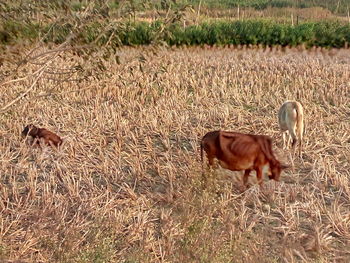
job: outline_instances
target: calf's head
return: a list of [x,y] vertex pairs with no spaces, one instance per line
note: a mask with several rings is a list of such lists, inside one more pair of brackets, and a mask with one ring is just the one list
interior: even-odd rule
[[28,136],[26,135],[35,136],[37,134],[38,130],[38,129],[35,125],[31,124],[28,125],[23,129],[22,134],[23,137]]

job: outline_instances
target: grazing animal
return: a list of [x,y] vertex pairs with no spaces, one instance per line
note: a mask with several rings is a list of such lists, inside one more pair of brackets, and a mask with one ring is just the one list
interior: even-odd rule
[[269,175],[269,179],[279,180],[282,169],[288,168],[286,166],[281,164],[275,157],[272,150],[272,141],[270,137],[262,135],[255,135],[224,131],[215,131],[207,133],[202,139],[201,144],[201,160],[203,166],[203,149],[206,153],[210,167],[214,164],[214,158],[218,159],[220,165],[224,168],[234,171],[238,171],[245,170],[243,180],[244,186],[247,186],[247,183],[249,175],[252,170],[256,171],[258,181],[261,187],[263,180],[263,167],[268,164],[272,175]]
[[[278,119],[280,128],[282,132],[283,140],[283,148],[287,147],[290,141],[290,138],[292,138],[292,143],[293,153],[294,155],[296,146],[298,140],[299,142],[299,157],[301,157],[302,151],[302,143],[304,130],[303,109],[302,105],[296,101],[286,101],[279,110],[278,115]],[[287,146],[285,140],[286,140],[285,136],[288,136]],[[289,133],[289,136],[286,134]]]
[[53,145],[57,147],[61,145],[63,141],[62,140],[59,136],[52,132],[44,128],[39,128],[34,125],[31,124],[26,126],[22,132],[22,136],[24,137],[26,136],[30,136],[34,139],[33,144],[33,146],[36,142],[40,147],[40,143],[41,139],[46,145]]

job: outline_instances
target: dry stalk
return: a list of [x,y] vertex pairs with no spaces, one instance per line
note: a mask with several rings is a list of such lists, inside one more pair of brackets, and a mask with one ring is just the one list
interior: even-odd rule
[[[30,77],[0,85],[0,99],[3,104],[0,119],[0,211],[0,261],[55,262],[87,262],[91,259],[103,262],[234,262],[245,262],[311,262],[319,259],[325,262],[347,262],[349,258],[350,220],[349,153],[349,97],[345,95],[349,88],[349,51],[340,50],[331,56],[327,51],[267,50],[199,48],[173,49],[148,49],[122,48],[119,54],[122,63],[116,63],[113,59],[100,61],[105,70],[96,70],[98,53],[84,59],[65,46],[57,49],[57,54],[35,49],[30,56],[35,59],[18,68],[22,75],[26,72]],[[283,150],[276,114],[279,107],[286,99],[297,99],[304,105],[307,124],[303,162],[294,159],[294,170],[286,170],[278,183],[265,180],[263,189],[257,188],[255,175],[249,179],[250,189],[241,193],[242,173],[218,169],[206,172],[207,182],[206,186],[201,176],[198,147],[199,139],[209,130],[221,129],[266,134],[274,138],[274,150],[281,161],[289,163],[289,150]],[[56,132],[66,140],[61,150],[30,148],[20,137],[21,128],[27,122],[34,122]],[[91,75],[79,82],[62,81],[68,75],[77,80],[80,72],[70,71],[77,63],[91,70]],[[19,84],[33,80],[24,91]],[[40,92],[34,92],[34,85],[39,86]]]

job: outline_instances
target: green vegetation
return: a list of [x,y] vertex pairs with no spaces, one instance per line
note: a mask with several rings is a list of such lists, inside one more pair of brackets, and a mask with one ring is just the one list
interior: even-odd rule
[[25,10],[28,11],[41,10],[49,8],[58,11],[58,10],[65,11],[69,10],[78,11],[82,11],[93,3],[93,7],[99,10],[110,11],[122,8],[124,9],[147,10],[155,8],[158,9],[167,9],[170,7],[180,7],[186,5],[191,5],[195,7],[201,3],[201,6],[205,8],[219,8],[223,9],[240,7],[245,8],[253,8],[258,10],[262,10],[270,7],[283,8],[302,8],[321,7],[327,9],[333,13],[338,14],[346,15],[350,4],[348,0],[339,0],[335,1],[325,0],[136,0],[120,1],[116,0],[98,1],[100,0],[92,1],[84,0],[80,1],[70,0],[64,1],[60,0],[44,1],[37,1],[23,0],[19,2],[7,0],[0,3],[0,10],[14,13]]
[[[76,32],[76,36],[74,40],[76,44],[95,44],[99,46],[143,45],[147,45],[161,41],[171,45],[261,45],[271,46],[275,45],[290,46],[295,46],[303,44],[307,46],[334,47],[338,48],[346,46],[350,41],[350,26],[337,22],[312,22],[300,24],[295,26],[268,21],[256,20],[247,20],[243,21],[220,21],[184,27],[178,23],[166,25],[162,22],[158,21],[150,23],[146,22],[127,22],[111,24],[108,25],[94,21],[86,24]],[[51,25],[43,26],[33,23],[21,25],[16,22],[8,21],[4,24],[4,29],[0,34],[0,39],[3,44],[8,44],[26,40],[35,41],[40,35],[44,42],[50,42],[58,44],[64,42],[68,35],[75,30],[74,26],[69,23],[58,25]]]
[[[35,42],[40,40],[46,43],[62,43],[71,35],[72,44],[83,45],[116,47],[124,45],[148,45],[154,43],[165,43],[169,45],[271,45],[294,46],[299,45],[329,47],[343,47],[348,45],[350,38],[350,27],[347,19],[333,14],[347,14],[348,7],[344,1],[306,0],[293,1],[289,0],[223,0],[219,1],[209,0],[160,0],[90,1],[68,1],[56,0],[48,2],[24,0],[20,2],[5,1],[0,4],[0,11],[2,22],[0,26],[0,46],[19,43]],[[302,13],[301,8],[318,7],[318,8]],[[259,12],[269,7],[275,7],[279,10]],[[222,19],[213,21],[212,17],[222,17]],[[239,5],[241,12],[237,9]]]
[[[303,8],[318,7],[322,7],[331,11],[338,14],[346,14],[347,9],[350,4],[347,0],[334,1],[324,0],[301,0],[297,1],[293,0],[204,0],[201,5],[211,8],[234,8],[239,6],[242,7],[248,7],[257,9],[261,10],[270,7],[284,8],[286,7]],[[183,2],[198,5],[201,0],[188,0]]]
[[311,46],[334,47],[344,47],[346,43],[350,42],[350,27],[336,23],[307,23],[294,26],[275,23],[268,21],[236,21],[234,22],[226,22],[206,23],[197,27],[193,26],[183,29],[178,26],[173,26],[171,30],[173,34],[172,38],[168,40],[169,44],[174,45],[179,45],[183,44],[192,45],[201,45],[205,44],[212,45],[216,44],[221,45],[225,45],[229,44],[236,45],[259,45],[257,44],[272,46],[272,45],[293,46],[304,44],[309,47]]

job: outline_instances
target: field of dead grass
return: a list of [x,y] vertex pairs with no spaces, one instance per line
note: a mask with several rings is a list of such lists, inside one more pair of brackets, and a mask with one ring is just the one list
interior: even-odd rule
[[[0,93],[0,220],[0,261],[5,262],[260,262],[350,262],[350,54],[349,50],[328,51],[314,50],[307,51],[289,50],[204,49],[200,48],[178,49],[125,48],[119,51],[119,59],[112,58],[104,59],[97,53],[90,57],[79,56],[71,51],[43,54],[45,47],[34,51],[31,55],[42,54],[18,67],[15,63],[29,51],[7,53],[2,65]],[[255,185],[255,176],[251,177],[252,188],[240,193],[242,173],[220,169],[206,173],[206,184],[203,183],[199,158],[199,140],[208,131],[219,129],[270,135],[274,138],[274,148],[279,159],[290,164],[289,152],[281,149],[282,143],[277,123],[277,110],[286,99],[297,99],[303,104],[306,122],[305,149],[302,160],[296,159],[293,168],[284,172],[279,183],[266,181],[262,189]],[[61,135],[66,142],[60,150],[30,148],[20,137],[21,130],[29,122],[47,128]],[[11,106],[10,102],[26,91],[26,95]]]

